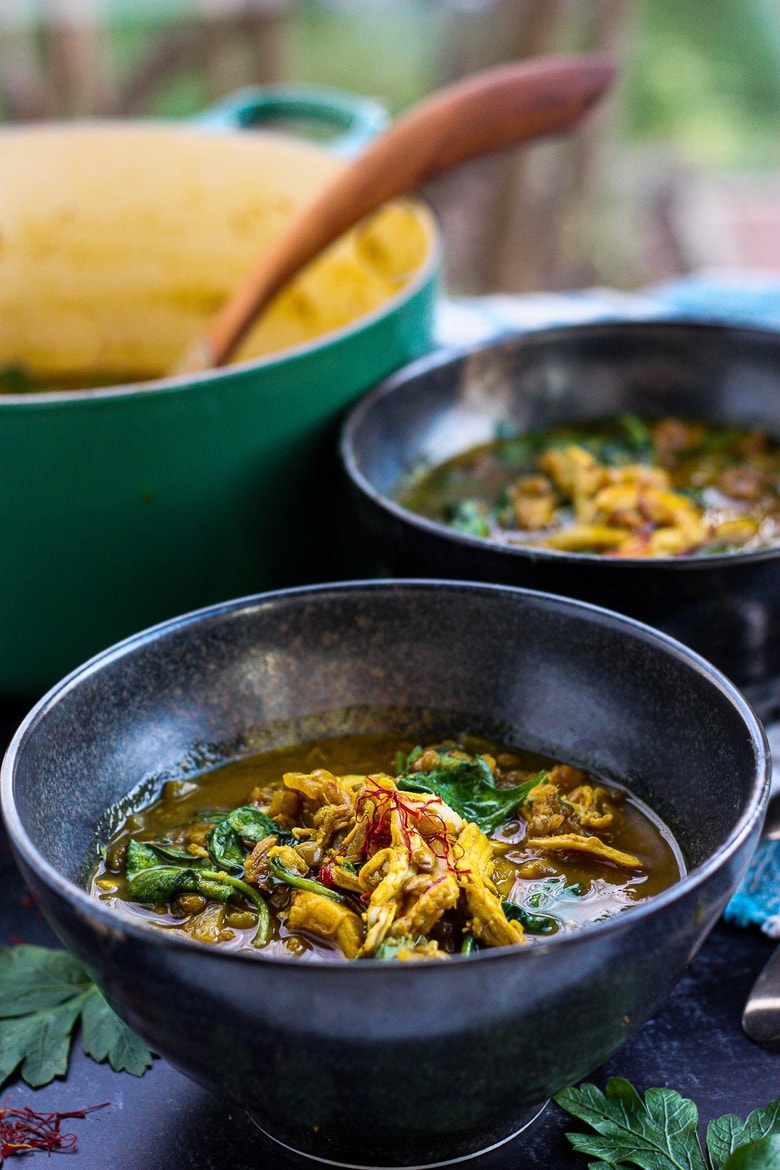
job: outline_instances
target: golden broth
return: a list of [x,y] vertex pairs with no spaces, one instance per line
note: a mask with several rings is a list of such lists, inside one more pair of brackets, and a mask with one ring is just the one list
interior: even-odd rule
[[626,414],[605,421],[555,427],[475,447],[434,467],[421,469],[408,478],[398,491],[398,502],[412,511],[464,533],[509,546],[523,546],[614,557],[656,557],[743,551],[774,546],[780,539],[780,443],[762,432],[674,418],[651,422]]
[[[216,909],[204,898],[187,894],[162,905],[134,902],[127,867],[128,850],[143,845],[182,852],[189,849],[197,863],[215,825],[238,807],[276,808],[275,823],[290,823],[291,795],[281,782],[291,776],[302,790],[316,776],[371,778],[404,775],[398,784],[424,782],[440,772],[426,770],[430,759],[469,769],[492,767],[497,792],[510,792],[533,783],[529,798],[508,814],[494,830],[484,836],[469,825],[471,836],[490,840],[493,888],[488,911],[512,904],[523,923],[522,938],[508,934],[503,920],[498,934],[478,936],[479,912],[463,900],[473,896],[474,855],[466,866],[457,852],[458,900],[436,919],[428,941],[398,958],[439,958],[485,945],[504,945],[507,940],[526,942],[575,929],[620,912],[676,882],[684,871],[681,855],[669,831],[649,809],[616,785],[603,786],[591,777],[516,748],[469,735],[445,747],[423,749],[407,736],[370,734],[328,739],[270,751],[223,764],[189,781],[168,781],[158,799],[129,816],[107,844],[89,885],[93,895],[123,912],[154,923],[158,928],[256,955],[257,918],[240,893]],[[556,815],[550,816],[549,784],[538,779],[543,774],[563,776],[567,797],[553,802],[558,810],[573,807],[568,800],[583,800],[581,792],[606,793],[592,800],[589,816],[608,807],[612,820],[602,837],[605,850],[634,857],[638,864],[627,866],[578,850],[539,846]],[[290,899],[301,899],[301,892],[273,880],[262,893],[270,908],[270,928],[260,952],[299,958],[345,959],[338,939],[313,929],[291,927]],[[359,868],[345,866],[343,872],[356,889],[341,891],[355,921],[364,917],[362,948],[371,932],[372,904],[380,887],[368,879],[365,890],[356,885]],[[434,857],[427,871],[422,863],[407,882],[404,906],[393,906],[395,927],[408,907],[408,892],[443,854],[441,821],[436,819],[436,830],[425,839]],[[334,861],[343,845],[345,825],[305,877],[322,882],[338,870]],[[416,796],[414,823],[407,820],[404,832],[423,832],[421,817],[452,819],[440,809],[437,795]],[[367,957],[395,957],[389,932]],[[318,806],[328,817],[337,806],[339,789],[329,781],[330,802]],[[412,799],[412,792],[394,790],[380,779],[395,800],[403,805]],[[260,843],[246,859],[239,880],[248,879]],[[325,896],[305,894],[330,912],[325,888]],[[297,846],[311,839],[312,829],[303,829]],[[390,834],[374,845],[387,853]],[[437,876],[433,872],[423,897],[429,897]],[[366,836],[360,861],[371,854]],[[210,856],[206,873],[219,868]],[[164,855],[151,863],[166,866]],[[354,788],[365,796],[367,786]],[[384,915],[387,902],[377,908]]]

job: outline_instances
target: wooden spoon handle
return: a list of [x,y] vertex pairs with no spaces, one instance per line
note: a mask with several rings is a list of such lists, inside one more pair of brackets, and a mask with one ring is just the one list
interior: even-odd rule
[[487,70],[435,93],[402,116],[357,159],[338,175],[277,239],[214,318],[199,346],[186,358],[181,372],[192,372],[224,364],[268,301],[306,264],[355,223],[388,200],[410,192],[453,166],[520,142],[564,130],[580,119],[608,87],[615,69],[605,57],[571,57],[545,57]]

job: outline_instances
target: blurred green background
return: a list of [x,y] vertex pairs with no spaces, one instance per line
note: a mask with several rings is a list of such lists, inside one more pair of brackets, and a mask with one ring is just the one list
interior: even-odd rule
[[185,117],[237,88],[279,81],[323,84],[378,97],[394,115],[440,85],[497,62],[545,53],[606,51],[619,63],[619,80],[608,100],[571,139],[516,151],[462,168],[426,191],[442,221],[447,247],[447,279],[452,292],[520,291],[606,284],[629,289],[701,268],[780,269],[780,4],[773,0],[211,0],[7,0],[0,8],[0,113],[10,122],[89,115]]

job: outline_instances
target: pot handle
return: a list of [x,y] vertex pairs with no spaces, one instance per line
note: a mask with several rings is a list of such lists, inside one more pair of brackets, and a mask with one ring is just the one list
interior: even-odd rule
[[259,127],[290,129],[302,137],[319,141],[342,157],[355,157],[381,132],[389,125],[390,119],[384,107],[376,100],[338,90],[315,86],[279,86],[252,87],[241,90],[212,105],[190,120],[200,127],[231,130]]

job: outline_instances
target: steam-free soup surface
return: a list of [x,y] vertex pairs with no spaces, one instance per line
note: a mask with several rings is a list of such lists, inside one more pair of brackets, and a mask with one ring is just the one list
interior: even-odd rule
[[430,960],[491,947],[520,946],[621,913],[678,880],[684,867],[671,835],[654,814],[624,790],[574,768],[535,756],[517,748],[472,736],[426,745],[398,735],[361,735],[323,740],[235,760],[192,780],[167,782],[158,800],[130,816],[104,849],[90,885],[94,896],[169,931],[220,947],[304,958]]
[[647,421],[628,413],[608,420],[529,433],[476,447],[432,468],[419,469],[400,487],[398,501],[413,511],[462,532],[510,546],[528,546],[612,557],[669,557],[754,550],[780,542],[780,442],[763,432],[675,418]]

